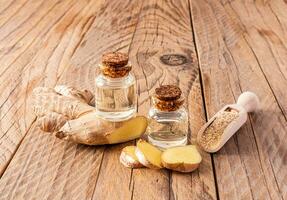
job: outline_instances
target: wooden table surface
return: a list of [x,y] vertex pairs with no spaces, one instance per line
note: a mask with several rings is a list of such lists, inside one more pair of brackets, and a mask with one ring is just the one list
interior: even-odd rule
[[[287,199],[287,12],[287,0],[281,0],[172,0],[148,0],[142,1],[108,0],[0,0],[0,187],[0,199],[80,199],[125,199],[157,199],[224,199],[228,200],[243,199]],[[128,52],[134,67],[133,71],[138,80],[139,99],[138,104],[139,113],[146,114],[151,104],[150,95],[157,85],[171,83],[180,86],[186,98],[186,106],[189,112],[189,124],[190,142],[195,143],[194,139],[201,126],[224,105],[235,102],[240,93],[247,90],[255,92],[261,100],[261,110],[254,114],[249,115],[248,121],[228,142],[217,154],[209,154],[202,152],[203,161],[199,169],[192,173],[182,174],[166,170],[134,169],[124,168],[119,162],[119,155],[122,148],[135,142],[116,145],[90,147],[60,140],[50,134],[41,132],[35,125],[36,118],[29,105],[29,97],[34,87],[39,86],[53,87],[57,84],[64,84],[93,90],[96,66],[105,51],[119,51]]]

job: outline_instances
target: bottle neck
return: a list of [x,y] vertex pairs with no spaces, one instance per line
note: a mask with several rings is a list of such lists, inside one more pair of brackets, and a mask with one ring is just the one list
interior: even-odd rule
[[123,77],[117,78],[113,78],[106,76],[102,74],[99,74],[96,78],[96,80],[97,84],[104,85],[108,85],[114,87],[119,87],[126,86],[124,87],[130,86],[130,85],[135,83],[135,77],[131,74],[133,73],[129,73],[128,75]]
[[108,74],[102,72],[104,71],[100,71],[100,75],[106,79],[109,79],[111,81],[115,81],[115,82],[124,80],[130,77],[131,76],[130,72],[127,73],[121,76],[111,76]]
[[172,113],[177,112],[182,109],[182,107],[172,110],[164,110],[163,108],[163,110],[159,108],[155,105],[153,105],[152,108],[153,109],[157,112],[160,113]]

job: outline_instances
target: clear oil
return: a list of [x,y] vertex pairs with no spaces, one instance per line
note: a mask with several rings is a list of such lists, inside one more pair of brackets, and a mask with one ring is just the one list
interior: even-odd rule
[[130,74],[126,76],[119,78],[110,78],[100,75],[96,78],[96,90],[95,105],[97,112],[98,116],[104,119],[111,121],[123,121],[128,119],[134,116],[136,112],[137,99],[136,90],[136,83],[135,79],[133,75]]
[[176,111],[168,112],[163,112],[153,108],[149,112],[149,124],[147,128],[148,139],[150,143],[162,149],[179,146],[183,146],[187,144],[188,123],[187,118],[187,114],[184,109],[180,109]]

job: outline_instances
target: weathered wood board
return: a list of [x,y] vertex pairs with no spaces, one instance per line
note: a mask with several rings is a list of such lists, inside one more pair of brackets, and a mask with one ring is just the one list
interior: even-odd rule
[[[262,1],[226,0],[175,0],[119,1],[87,0],[83,1],[69,0],[1,0],[0,5],[0,176],[0,199],[169,199],[287,199],[287,104],[286,100],[287,74],[287,3],[283,0]],[[164,84],[176,84],[182,88],[185,99],[185,106],[189,112],[189,142],[195,143],[195,136],[202,125],[225,104],[235,102],[240,93],[247,90],[255,92],[261,100],[261,108],[259,112],[250,115],[248,121],[230,141],[216,154],[209,154],[202,152],[203,160],[199,169],[193,173],[183,174],[165,170],[136,169],[132,170],[123,167],[119,162],[119,153],[124,146],[134,144],[135,141],[117,145],[90,147],[59,140],[52,135],[41,131],[35,125],[36,119],[29,106],[29,97],[34,87],[41,86],[52,87],[57,84],[67,84],[82,89],[94,90],[94,81],[101,54],[107,51],[119,51],[128,52],[138,84],[138,112],[145,116],[151,104],[150,98],[155,87]]]
[[[280,80],[282,75],[275,75],[283,66],[263,62],[277,59],[270,55],[268,46],[260,41],[266,37],[259,34],[254,26],[266,26],[263,21],[262,12],[266,14],[265,18],[271,22],[274,17],[270,12],[268,4],[253,2],[248,3],[240,2],[229,2],[209,1],[203,2],[191,1],[192,7],[191,11],[203,82],[203,91],[208,117],[210,117],[225,104],[234,102],[241,92],[249,90],[255,92],[261,101],[261,110],[255,114],[251,114],[248,122],[214,157],[219,197],[223,199],[277,199],[286,198],[287,167],[286,162],[287,151],[286,146],[287,123],[283,104],[287,104],[283,96],[279,94],[286,84],[286,80]],[[286,40],[286,35],[282,34],[282,30],[273,28],[272,32],[278,30],[278,38],[281,34],[282,41]],[[281,83],[276,85],[274,81],[272,77],[276,77]],[[254,18],[247,17],[248,12]],[[266,69],[272,67],[272,72]],[[259,58],[260,54],[264,57]]]

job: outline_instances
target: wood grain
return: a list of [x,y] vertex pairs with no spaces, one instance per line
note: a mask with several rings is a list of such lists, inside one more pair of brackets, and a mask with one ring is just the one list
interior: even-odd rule
[[[42,84],[46,86],[52,86],[58,83],[63,83],[80,88],[87,88],[93,90],[96,66],[98,60],[103,52],[110,50],[117,50],[125,47],[126,44],[129,44],[135,27],[136,15],[139,10],[135,4],[117,2],[111,3],[99,1],[93,1],[85,2],[77,1],[79,7],[73,7],[79,9],[79,14],[74,11],[63,15],[58,24],[54,28],[51,40],[46,41],[46,48],[42,53],[42,58],[48,71],[46,74],[47,78],[43,80]],[[51,135],[40,132],[36,127],[32,126],[10,164],[0,180],[1,199],[35,199],[39,198],[44,199],[91,199],[95,190],[95,186],[103,157],[104,147],[91,147],[69,143],[57,139]],[[112,23],[113,18],[110,13],[122,15],[124,22]],[[129,14],[124,15],[125,11],[133,10],[135,14],[134,18],[129,19]],[[48,52],[50,48],[52,53],[47,61],[44,58],[44,52]],[[123,174],[130,175],[129,170],[125,170]],[[63,38],[60,41],[54,38],[59,36]],[[54,42],[58,43],[57,47],[52,48]],[[123,10],[117,10],[118,6],[122,6]],[[130,179],[127,179],[127,186]]]
[[[199,78],[198,65],[193,40],[190,19],[188,1],[162,1],[150,0],[144,2],[130,50],[130,56],[132,63],[140,67],[135,71],[138,80],[140,93],[139,96],[139,112],[146,115],[151,105],[150,95],[151,96],[155,88],[162,84],[177,84],[182,90],[186,99],[186,106],[190,114],[189,128],[193,138],[205,120],[205,118]],[[132,178],[133,192],[133,199],[216,199],[215,187],[210,156],[202,152],[204,160],[199,171],[189,174],[179,174],[164,170],[159,170],[139,169],[133,170]]]
[[[88,56],[89,62],[94,62],[93,60],[101,58],[101,54],[105,51],[109,50],[125,52],[128,53],[129,49],[136,26],[141,7],[141,3],[134,1],[129,2],[127,1],[114,1],[110,9],[105,11],[107,23],[102,27],[95,30],[95,39],[100,41],[106,38],[114,43],[102,43],[102,46],[99,46],[99,51],[102,51],[96,56]],[[132,194],[131,179],[131,169],[125,168],[119,161],[121,151],[125,146],[134,144],[132,142],[121,144],[107,146],[104,153],[100,171],[94,193],[93,198],[97,200],[104,199],[131,199]],[[82,49],[86,51],[90,48],[95,48],[91,43],[90,46]],[[109,30],[110,34],[106,37],[106,30]],[[118,13],[110,17],[109,13]],[[79,56],[84,54],[79,51]],[[104,35],[98,35],[100,31]],[[134,66],[133,71],[138,70]]]
[[[64,0],[0,0],[0,175],[0,199],[161,199],[287,199],[287,153],[286,149],[287,111],[286,95],[287,77],[286,65],[287,61],[287,3],[283,0],[232,1],[228,0],[148,0],[144,1]],[[242,91],[250,90],[256,93],[261,101],[261,110],[249,116],[247,123],[240,130],[218,153],[212,155],[202,152],[203,161],[198,170],[188,174],[177,173],[165,170],[136,169],[132,170],[123,167],[119,162],[119,155],[122,148],[127,145],[135,144],[134,141],[118,145],[90,147],[60,140],[49,134],[41,132],[35,125],[35,118],[29,106],[29,96],[35,86],[47,86],[52,87],[56,84],[66,84],[82,89],[94,90],[94,81],[100,56],[107,51],[119,51],[128,52],[133,66],[133,72],[138,80],[138,112],[145,116],[151,104],[150,98],[155,87],[164,84],[176,84],[182,89],[186,101],[185,105],[189,112],[189,141],[194,144],[196,134],[205,121],[226,104],[233,103]]]
[[[42,85],[47,81],[54,84],[61,75],[64,66],[69,67],[66,62],[59,64],[60,61],[67,59],[62,53],[74,49],[73,43],[78,41],[72,37],[71,32],[57,32],[58,27],[68,27],[82,30],[83,26],[87,19],[79,20],[74,20],[86,4],[80,4],[75,1],[64,1],[60,2],[54,1],[44,1],[39,5],[33,1],[29,1],[15,12],[11,19],[7,19],[1,28],[1,36],[7,37],[0,41],[1,52],[0,53],[1,74],[0,72],[1,90],[1,96],[0,100],[1,108],[0,116],[1,120],[1,134],[0,141],[1,145],[0,158],[0,173],[1,175],[14,154],[18,146],[30,127],[35,118],[33,114],[30,110],[28,98],[32,90],[35,86]],[[14,6],[12,5],[4,12],[14,12]],[[32,16],[28,10],[36,10]],[[18,22],[19,24],[15,30],[14,27]],[[24,29],[20,33],[17,29]],[[73,42],[69,42],[72,38]],[[22,16],[25,14],[29,16]]]
[[[282,86],[286,85],[282,79],[278,75],[278,79],[282,81],[280,85],[268,81],[273,77],[270,70],[265,69],[272,67],[272,72],[276,74],[279,70],[280,66],[262,62],[277,59],[269,55],[266,43],[259,42],[263,39],[255,30],[254,26],[262,26],[264,22],[258,22],[267,16],[274,17],[266,11],[258,15],[257,11],[266,9],[266,4],[255,3],[231,2],[206,1],[202,4],[191,0],[192,10],[191,10],[201,72],[203,77],[204,94],[207,112],[209,118],[226,103],[233,103],[242,91],[250,90],[255,92],[261,101],[261,110],[255,114],[250,115],[250,120],[240,130],[215,156],[215,169],[220,199],[286,199],[286,193],[286,160],[286,119],[282,105],[283,96],[279,94]],[[260,52],[265,58],[257,58],[256,51]],[[254,23],[255,17],[258,23]],[[282,32],[277,35],[283,36]]]
[[[286,27],[287,23],[284,19],[279,19],[277,15],[280,15],[280,10],[277,9],[275,13],[272,7],[275,5],[283,1],[271,1],[265,4],[258,2],[256,2],[246,6],[247,9],[243,9],[243,4],[238,2],[230,3],[225,6],[226,11],[231,15],[237,16],[235,19],[245,32],[244,37],[251,50],[271,89],[286,119],[287,119],[287,104],[285,100],[287,98],[286,89],[281,86],[287,85],[287,70],[286,66],[287,62],[287,30],[283,27]],[[286,4],[281,4],[281,10],[286,10],[287,6]],[[251,17],[247,17],[247,12],[253,13]]]

